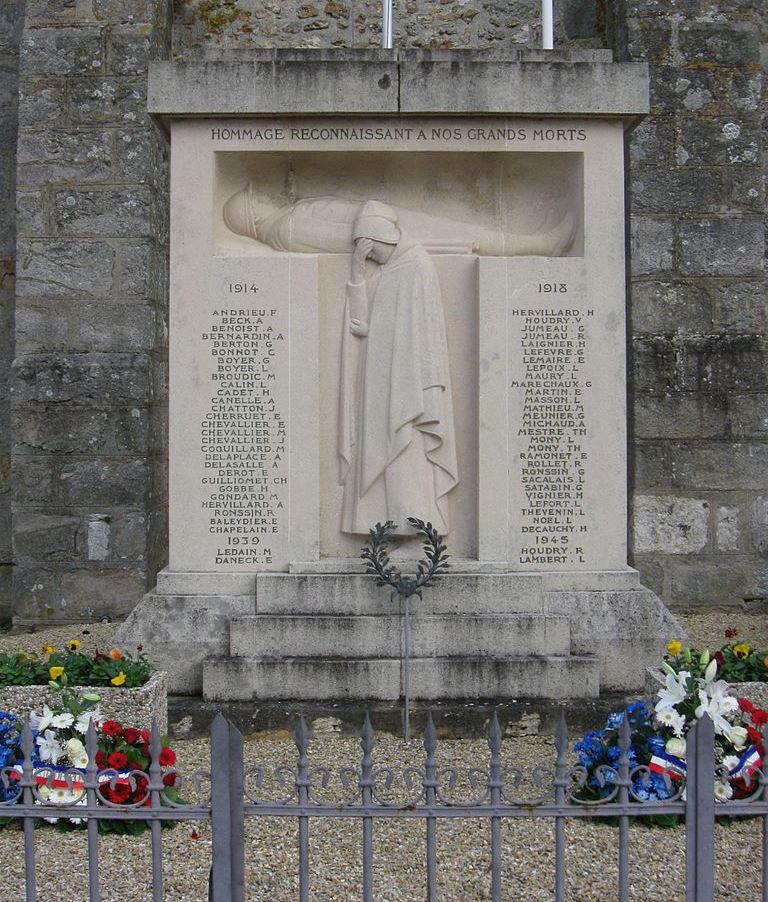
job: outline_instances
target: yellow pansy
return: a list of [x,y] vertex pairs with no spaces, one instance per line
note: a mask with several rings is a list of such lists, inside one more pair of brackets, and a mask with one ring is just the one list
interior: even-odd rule
[[741,660],[745,660],[749,656],[750,650],[750,646],[746,643],[741,643],[734,646],[733,649],[734,654],[737,658]]
[[41,647],[41,655],[50,655],[55,653],[55,647],[45,642]]
[[62,666],[53,666],[49,668],[49,674],[51,679],[56,680],[62,676],[65,668]]
[[125,673],[121,670],[117,676],[113,677],[110,681],[112,685],[116,686],[120,686],[124,684],[127,678]]
[[68,642],[68,650],[71,652],[76,652],[80,648],[81,644],[78,640],[73,639]]
[[667,650],[670,655],[675,656],[679,655],[682,649],[682,643],[678,640],[670,640],[667,645]]

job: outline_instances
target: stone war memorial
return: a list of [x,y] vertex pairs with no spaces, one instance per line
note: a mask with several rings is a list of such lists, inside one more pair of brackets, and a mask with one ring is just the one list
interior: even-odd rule
[[411,692],[419,699],[581,697],[640,688],[644,669],[678,628],[666,608],[627,562],[627,461],[624,137],[648,111],[647,69],[643,63],[613,63],[609,50],[496,58],[469,52],[253,52],[248,58],[216,63],[155,63],[149,71],[149,111],[170,133],[169,562],[117,635],[123,646],[142,646],[170,674],[171,688],[213,700],[289,699],[396,699],[402,694],[402,608],[364,572],[359,550],[376,522],[398,524],[392,555],[406,572],[422,551],[406,517],[430,521],[446,539],[452,566],[413,606]]
[[554,2],[554,49],[544,49],[541,0],[395,3],[393,49],[382,49],[382,5],[376,0],[225,0],[0,0],[0,625],[39,632],[113,622],[112,640],[169,671],[171,693],[212,700],[381,700],[383,709],[404,694],[405,605],[367,574],[361,552],[375,523],[397,523],[389,553],[404,575],[413,574],[425,552],[409,517],[431,522],[444,537],[451,566],[422,596],[411,598],[411,695],[422,700],[590,697],[642,690],[643,674],[686,623],[698,643],[697,618],[739,610],[756,624],[768,597],[768,324],[765,299],[765,10],[757,0]]

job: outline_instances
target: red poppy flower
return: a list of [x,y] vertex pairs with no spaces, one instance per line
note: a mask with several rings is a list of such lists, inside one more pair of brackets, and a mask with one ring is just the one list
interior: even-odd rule
[[175,764],[176,760],[176,756],[173,750],[169,747],[166,746],[161,749],[159,756],[159,763],[163,766],[171,766]]
[[141,730],[140,733],[141,738],[144,743],[149,743],[150,737],[150,736],[149,732],[145,730]]
[[118,783],[113,789],[108,785],[102,788],[102,793],[107,800],[117,804],[122,804],[128,801],[130,797],[131,791],[128,785]]
[[746,698],[738,698],[738,704],[741,711],[751,714],[755,711],[754,705]]
[[137,743],[141,739],[141,735],[140,731],[132,727],[124,728],[123,737],[125,741],[129,744],[133,744]]
[[110,768],[114,768],[116,770],[124,770],[128,762],[127,756],[122,752],[116,751],[108,756],[107,761]]
[[759,731],[752,727],[748,727],[747,730],[748,738],[754,743],[760,742],[761,737]]
[[118,735],[122,732],[122,725],[116,721],[108,720],[101,725],[102,732],[109,736],[114,737]]
[[97,768],[101,769],[105,768],[106,764],[106,757],[103,751],[97,751],[95,758],[95,761]]
[[163,776],[163,783],[167,786],[173,787],[175,784],[177,775],[174,773],[168,773]]
[[761,709],[756,709],[753,707],[751,714],[751,718],[755,727],[765,725],[768,721],[768,712]]

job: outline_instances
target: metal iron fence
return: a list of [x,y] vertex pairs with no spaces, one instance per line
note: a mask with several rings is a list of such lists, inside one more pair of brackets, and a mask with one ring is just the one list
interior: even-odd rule
[[[147,773],[120,774],[96,769],[97,735],[91,723],[86,742],[88,769],[53,773],[50,768],[32,767],[33,735],[27,723],[22,738],[24,760],[20,772],[5,768],[1,776],[6,800],[0,803],[0,816],[22,821],[26,875],[26,900],[37,898],[35,862],[35,822],[42,817],[77,818],[86,821],[90,901],[100,900],[98,821],[118,819],[148,822],[151,836],[153,901],[163,900],[161,823],[171,821],[208,821],[212,832],[212,864],[209,889],[210,902],[243,902],[246,893],[244,833],[245,817],[293,818],[297,824],[299,900],[309,900],[310,852],[310,820],[320,818],[349,818],[360,821],[363,901],[373,901],[374,822],[384,818],[420,819],[425,822],[426,899],[437,900],[437,823],[446,818],[484,819],[489,826],[491,863],[491,899],[502,900],[502,821],[509,818],[545,818],[554,820],[555,866],[555,900],[562,902],[566,899],[565,826],[568,818],[612,818],[618,823],[618,883],[616,899],[629,900],[629,827],[632,819],[677,814],[686,824],[686,902],[711,902],[714,898],[714,831],[716,815],[761,817],[763,860],[763,900],[768,899],[768,781],[762,768],[754,772],[748,797],[716,803],[713,790],[718,771],[715,764],[713,723],[707,716],[699,720],[688,736],[686,777],[676,785],[666,778],[669,799],[643,800],[639,789],[651,777],[648,767],[630,767],[631,731],[626,717],[619,733],[620,756],[616,768],[602,768],[604,798],[590,802],[580,800],[589,773],[571,762],[566,722],[562,718],[555,736],[556,757],[552,768],[538,767],[528,774],[535,793],[520,795],[526,773],[506,766],[502,758],[502,730],[495,714],[488,729],[489,756],[482,766],[462,769],[437,763],[438,734],[429,714],[423,738],[423,764],[396,769],[374,763],[375,735],[368,716],[359,735],[362,754],[359,766],[331,769],[313,766],[310,757],[310,733],[304,718],[299,719],[294,736],[298,754],[295,766],[271,769],[243,767],[243,735],[219,714],[211,725],[211,773],[194,775],[193,784],[204,800],[198,803],[175,801],[167,796],[168,777],[182,775],[160,764],[161,738],[155,725],[149,743],[151,762]],[[146,796],[133,804],[118,804],[105,797],[105,789],[121,780],[146,780]],[[58,805],[42,788],[63,781],[78,796],[76,801]],[[334,780],[340,795],[327,792]]]

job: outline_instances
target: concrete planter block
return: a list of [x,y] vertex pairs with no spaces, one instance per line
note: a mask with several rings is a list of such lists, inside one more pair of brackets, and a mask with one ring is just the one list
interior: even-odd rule
[[[101,698],[99,706],[103,719],[117,720],[123,725],[147,730],[151,728],[153,716],[162,734],[166,732],[168,723],[167,706],[167,674],[161,670],[153,674],[147,683],[139,687],[127,689],[119,687],[73,687],[80,695],[90,691],[99,694]],[[45,703],[52,707],[60,703],[60,693],[49,686],[8,686],[0,691],[0,708],[23,718],[32,711],[40,711]]]

